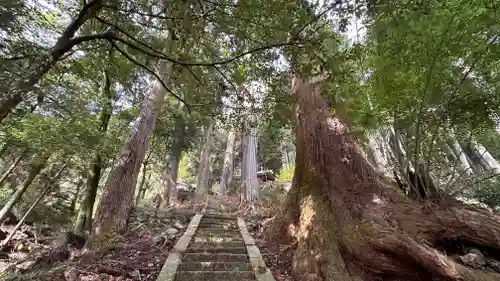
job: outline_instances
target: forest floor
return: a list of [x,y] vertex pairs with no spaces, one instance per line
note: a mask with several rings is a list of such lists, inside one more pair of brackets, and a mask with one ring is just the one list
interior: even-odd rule
[[[7,259],[0,257],[0,266],[9,267],[0,277],[1,280],[18,281],[41,280],[53,281],[155,281],[172,248],[183,233],[185,228],[193,216],[192,207],[186,205],[185,207],[168,211],[161,211],[155,216],[153,209],[139,209],[130,218],[129,230],[124,234],[109,238],[106,243],[92,250],[81,249],[58,245],[56,236],[52,243],[39,253],[27,253],[17,247],[10,252]],[[18,240],[15,245],[28,244],[27,240]]]
[[[78,244],[61,246],[61,237],[61,231],[45,229],[46,239],[52,239],[51,243],[45,242],[42,247],[33,233],[40,232],[40,225],[25,226],[14,239],[12,248],[9,253],[0,253],[0,279],[11,281],[98,281],[155,281],[165,261],[194,214],[192,205],[181,205],[174,209],[160,212],[155,216],[154,209],[138,209],[130,218],[129,230],[125,234],[109,238],[106,243],[91,250],[79,249]],[[219,202],[227,212],[244,217],[247,223],[247,227],[260,249],[263,258],[275,277],[276,281],[292,281],[291,270],[294,249],[293,245],[269,245],[261,237],[262,226],[275,211],[262,206],[246,205],[239,205],[239,198],[226,196],[219,198]],[[4,230],[8,231],[9,226],[4,226]]]

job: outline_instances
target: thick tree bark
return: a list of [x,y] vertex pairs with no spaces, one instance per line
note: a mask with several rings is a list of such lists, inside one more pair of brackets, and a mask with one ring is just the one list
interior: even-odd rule
[[[112,169],[108,177],[104,188],[104,192],[97,208],[93,230],[95,235],[99,235],[114,231],[123,232],[126,228],[128,215],[132,211],[135,202],[134,197],[138,174],[147,150],[149,138],[153,131],[155,125],[157,112],[163,101],[165,96],[165,91],[160,82],[156,81],[150,91],[146,96],[141,108],[139,115],[128,136],[118,158],[118,161]],[[168,75],[171,67],[171,63],[163,63],[162,71]]]
[[25,75],[13,83],[12,90],[9,94],[0,99],[0,122],[19,104],[26,98],[26,94],[31,91],[38,82],[48,71],[52,69],[61,58],[76,45],[84,41],[82,37],[74,37],[81,26],[90,19],[99,13],[106,1],[104,0],[93,0],[86,3],[82,8],[77,16],[65,29],[52,48],[49,53],[37,56],[25,72]]
[[500,280],[500,275],[463,266],[439,250],[447,250],[442,241],[455,241],[494,251],[500,250],[495,233],[500,233],[500,221],[489,213],[472,210],[455,201],[436,205],[429,203],[422,204],[411,200],[386,184],[362,155],[356,141],[345,124],[338,117],[333,115],[317,88],[293,78],[293,87],[299,99],[296,109],[297,126],[296,130],[297,146],[296,166],[293,187],[289,194],[285,210],[278,215],[276,226],[268,230],[272,237],[277,238],[292,234],[297,242],[294,260],[294,270],[296,280],[306,281],[335,280],[403,280],[407,281],[448,280]]
[[[104,234],[115,231],[122,232],[126,230],[128,217],[134,207],[135,202],[134,197],[138,174],[146,153],[148,146],[148,140],[154,129],[156,121],[157,113],[161,107],[166,96],[166,90],[160,82],[156,80],[151,88],[144,98],[139,115],[118,157],[117,163],[111,171],[104,188],[104,192],[98,206],[96,213],[93,230],[94,235],[104,237]],[[164,52],[168,54],[184,47],[184,38],[174,38],[172,30],[168,31]],[[192,21],[188,16],[189,6],[193,1],[185,1],[172,15],[184,16],[184,28],[189,30],[192,25]],[[163,81],[167,80],[168,85],[171,81],[171,75],[173,71],[173,64],[169,61],[161,60],[159,63],[159,73],[163,75]],[[173,24],[168,22],[169,29]]]
[[[91,164],[90,171],[87,180],[87,186],[84,198],[77,217],[74,230],[77,233],[81,233],[85,231],[91,231],[92,227],[92,221],[93,211],[97,194],[97,192],[102,171],[104,164],[99,148],[94,154]],[[112,101],[113,95],[111,85],[111,80],[107,71],[107,70],[103,72],[104,82],[102,93],[105,102],[102,108],[99,116],[100,126],[99,131],[103,137],[106,134],[112,113]]]
[[13,207],[18,203],[22,196],[29,187],[36,177],[42,170],[44,168],[49,157],[49,155],[44,155],[38,158],[40,159],[35,159],[33,165],[32,163],[31,168],[27,177],[20,188],[18,188],[5,205],[0,212],[0,223],[5,219],[7,214],[12,211]]
[[243,156],[242,175],[242,186],[241,190],[242,194],[242,199],[245,201],[255,201],[259,200],[259,185],[257,177],[257,134],[256,128],[247,128],[243,136],[242,141]]
[[2,185],[12,172],[17,166],[26,154],[27,150],[24,150],[14,161],[8,169],[4,173],[0,179],[0,185]]
[[231,182],[232,178],[233,169],[234,147],[235,143],[236,135],[234,131],[230,131],[228,134],[227,143],[225,153],[223,166],[220,185],[220,195],[225,195]]

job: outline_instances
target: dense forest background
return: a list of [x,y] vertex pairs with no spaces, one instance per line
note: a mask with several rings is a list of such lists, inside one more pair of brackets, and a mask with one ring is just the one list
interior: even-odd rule
[[[454,268],[455,263],[438,264],[442,253],[466,254],[462,248],[479,248],[487,257],[500,258],[500,246],[493,236],[500,230],[496,214],[500,207],[500,49],[500,10],[496,1],[375,1],[325,1],[131,0],[123,1],[101,0],[74,1],[3,0],[0,11],[0,222],[12,225],[19,223],[46,225],[98,244],[111,234],[129,231],[131,213],[141,208],[172,210],[180,206],[179,197],[187,196],[192,207],[202,202],[206,194],[237,197],[240,205],[250,204],[271,210],[270,232],[266,239],[291,244],[287,225],[296,224],[294,261],[309,260],[308,250],[329,249],[332,255],[310,264],[327,265],[325,269],[295,264],[292,269],[297,280],[373,280],[347,276],[387,276],[423,280],[422,268],[440,280],[494,280],[498,275]],[[387,236],[407,242],[412,261],[399,266],[395,260],[411,258],[384,246],[378,228],[402,230]],[[366,215],[365,207],[376,213],[366,198],[379,198],[394,205],[377,218]],[[379,270],[366,261],[374,254],[357,252],[364,245],[375,251],[390,251]],[[367,220],[374,220],[378,230],[354,231]],[[322,220],[304,219],[320,211],[335,214]],[[395,218],[396,224],[379,218],[394,213],[416,216]],[[11,241],[1,243],[4,254],[19,246]],[[181,195],[175,184],[180,182],[190,187],[187,195]],[[319,231],[316,238],[305,235],[309,223]],[[263,183],[256,173],[271,174],[274,181]],[[430,218],[416,208],[429,208],[437,215]],[[14,233],[5,229],[0,232],[2,240]],[[407,229],[412,219],[418,226],[426,229]],[[494,272],[496,264],[492,261],[487,267]],[[380,238],[378,245],[367,237]],[[466,209],[482,214],[464,214]],[[347,238],[346,232],[361,234]],[[354,266],[361,262],[362,274]],[[445,228],[434,229],[440,222]]]

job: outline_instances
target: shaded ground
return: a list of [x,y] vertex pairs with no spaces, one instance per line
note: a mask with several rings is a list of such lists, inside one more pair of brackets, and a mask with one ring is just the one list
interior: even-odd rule
[[[9,253],[9,259],[0,260],[2,264],[10,263],[9,268],[1,277],[2,280],[23,281],[35,280],[60,281],[151,281],[155,280],[171,250],[181,235],[193,215],[192,208],[187,208],[163,212],[159,212],[155,218],[153,210],[141,209],[134,213],[130,220],[129,231],[123,235],[118,235],[111,237],[103,244],[92,251],[65,246],[55,246],[45,250],[44,253],[21,255],[16,251]],[[52,255],[47,255],[47,251],[51,251]]]
[[271,244],[264,240],[261,234],[261,231],[264,223],[270,222],[270,218],[257,215],[252,216],[246,216],[245,218],[249,231],[259,248],[262,256],[267,266],[271,271],[276,280],[277,281],[294,281],[292,274],[292,263],[295,250],[295,244],[286,245],[288,244]]
[[[167,257],[193,215],[192,206],[188,205],[179,205],[173,210],[158,213],[157,217],[154,216],[154,209],[142,209],[133,214],[130,220],[129,231],[123,235],[109,238],[105,244],[92,251],[80,250],[70,246],[68,251],[60,251],[60,247],[54,247],[61,238],[56,238],[58,230],[50,229],[47,225],[39,226],[25,226],[14,239],[12,248],[8,256],[0,256],[0,272],[2,267],[9,266],[8,272],[0,276],[0,280],[19,281],[127,281],[155,281]],[[277,210],[260,205],[240,204],[239,197],[224,196],[216,198],[220,210],[232,214],[241,216],[245,218],[249,230],[259,247],[266,264],[271,270],[277,281],[292,281],[291,270],[294,249],[293,245],[268,245],[261,237],[260,232],[262,227]],[[38,259],[39,264],[35,266],[37,260],[33,255],[40,257],[49,250],[56,252],[55,257],[63,260]],[[50,249],[46,243],[47,239],[54,240]],[[37,232],[43,235],[32,235]]]

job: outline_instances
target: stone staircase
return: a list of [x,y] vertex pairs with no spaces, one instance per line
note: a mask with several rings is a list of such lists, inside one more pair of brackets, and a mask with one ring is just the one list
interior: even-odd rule
[[212,198],[208,198],[204,210],[194,216],[187,229],[170,254],[158,277],[157,281],[246,281],[254,280],[261,281],[276,281],[266,266],[254,241],[249,234],[243,219],[235,216],[230,216],[223,213],[217,207],[216,201]]

